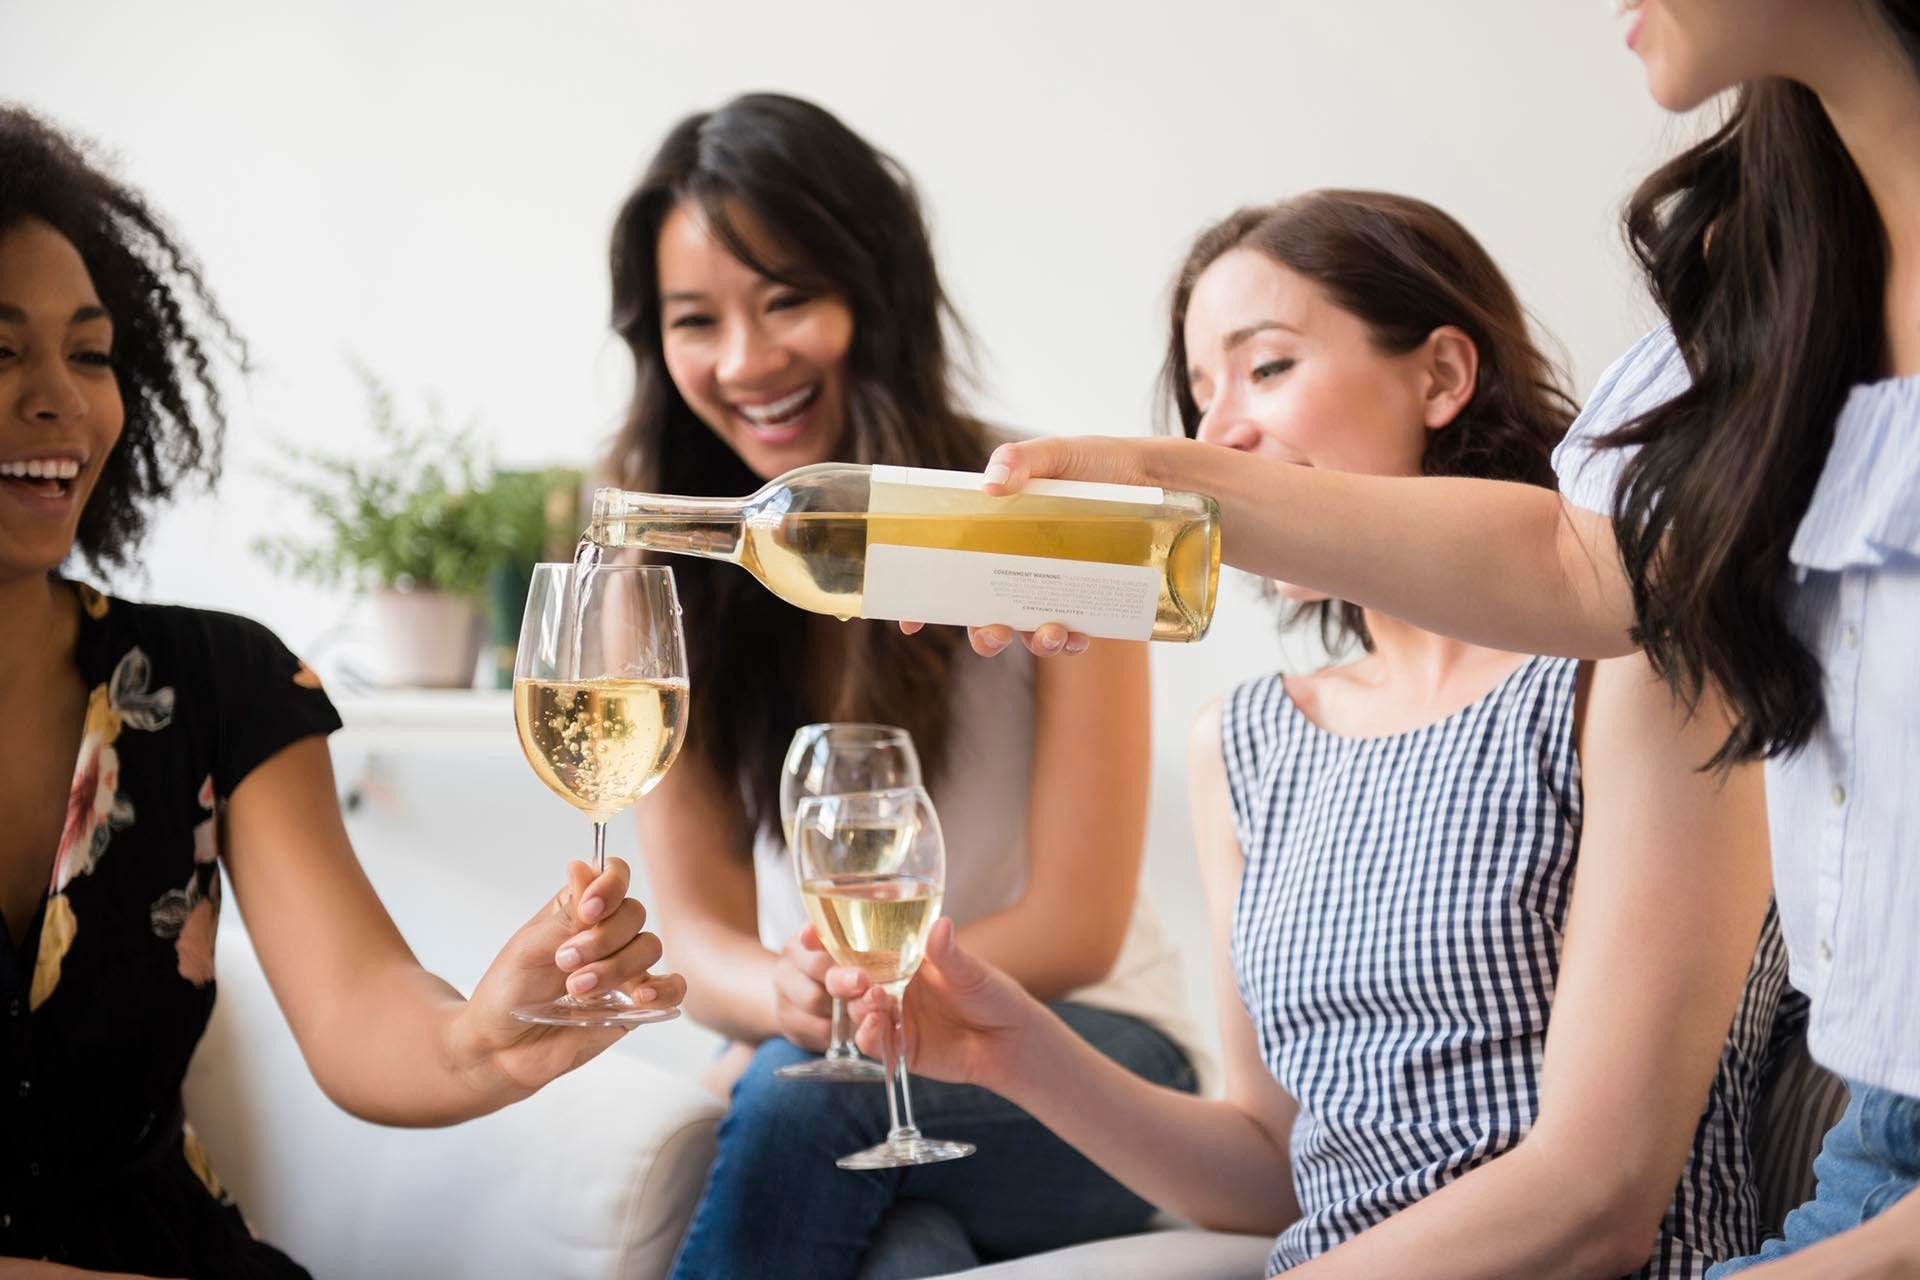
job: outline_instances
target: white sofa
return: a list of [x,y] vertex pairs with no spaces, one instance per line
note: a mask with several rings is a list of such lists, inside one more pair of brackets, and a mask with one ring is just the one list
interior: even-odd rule
[[[236,912],[228,908],[218,943],[219,1004],[188,1079],[187,1114],[258,1233],[301,1260],[319,1280],[648,1279],[665,1274],[710,1161],[720,1104],[693,1082],[719,1040],[687,1019],[637,1029],[602,1057],[502,1113],[447,1130],[393,1130],[358,1122],[336,1109],[315,1087],[268,989]],[[335,740],[336,763],[355,807],[349,822],[364,865],[415,951],[430,968],[460,985],[477,979],[505,937],[558,886],[560,860],[584,841],[584,824],[548,796],[519,759],[501,701],[483,700],[458,711],[398,712],[385,724],[369,706],[343,705],[351,730]],[[1261,1275],[1270,1240],[1176,1228],[975,1269],[971,1280],[1128,1280],[1224,1280]],[[1807,1194],[1811,1155],[1845,1091],[1807,1061],[1801,1046],[1762,1119],[1771,1155],[1761,1173],[1766,1214],[1774,1222]],[[633,858],[631,828],[615,829],[615,852]]]
[[[359,1122],[340,1111],[315,1086],[272,997],[230,895],[217,946],[219,993],[214,1019],[188,1076],[187,1115],[256,1232],[289,1252],[322,1280],[652,1279],[666,1273],[710,1162],[720,1104],[694,1081],[720,1042],[687,1018],[637,1029],[607,1053],[515,1107],[448,1130],[395,1130]],[[374,884],[423,964],[460,986],[475,981],[506,937],[558,886],[562,860],[585,844],[586,824],[548,795],[519,758],[503,698],[340,700],[349,728],[333,742],[355,846]],[[1259,1275],[1268,1241],[1181,1231],[1106,1243],[976,1272],[1005,1280],[1090,1274],[1208,1280]],[[630,826],[614,828],[613,851],[636,862]]]
[[392,1130],[356,1120],[335,1107],[315,1086],[244,938],[220,945],[216,1016],[189,1075],[187,1114],[256,1232],[298,1258],[319,1278],[648,1277],[665,1274],[711,1158],[719,1103],[693,1083],[632,1053],[613,1051],[520,1104],[452,1129]]
[[[219,944],[217,1013],[188,1076],[187,1114],[255,1230],[302,1261],[319,1280],[378,1277],[382,1280],[523,1280],[651,1280],[664,1275],[691,1213],[711,1157],[720,1104],[680,1070],[642,1056],[666,1037],[690,1038],[681,1022],[640,1029],[614,1049],[520,1104],[467,1124],[440,1130],[389,1129],[356,1120],[337,1109],[314,1085],[237,921],[229,918]],[[1269,1240],[1177,1230],[1106,1242],[976,1270],[972,1276],[1005,1280],[1132,1276],[1227,1280],[1259,1275]]]

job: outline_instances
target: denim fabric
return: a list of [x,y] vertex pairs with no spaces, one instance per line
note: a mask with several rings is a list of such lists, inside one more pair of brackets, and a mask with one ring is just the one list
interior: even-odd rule
[[[975,1143],[976,1155],[939,1164],[870,1172],[843,1172],[833,1161],[884,1139],[888,1124],[885,1091],[877,1084],[835,1084],[777,1079],[775,1069],[812,1056],[784,1039],[763,1043],[734,1090],[730,1109],[719,1125],[715,1162],[671,1274],[674,1280],[748,1280],[771,1275],[832,1279],[862,1274],[900,1280],[1142,1229],[1153,1209],[1020,1109],[987,1090],[913,1077],[912,1092],[917,1125],[927,1136]],[[1131,1017],[1066,1001],[1052,1008],[1076,1033],[1108,1057],[1148,1080],[1191,1093],[1198,1081],[1184,1051],[1151,1025]],[[926,1233],[888,1222],[889,1211],[910,1201],[944,1210],[972,1247],[971,1257],[950,1246],[954,1232],[935,1214]],[[926,1251],[920,1262],[898,1255]]]
[[1876,1216],[1920,1185],[1920,1099],[1855,1083],[1847,1111],[1826,1138],[1814,1165],[1817,1182],[1815,1198],[1791,1212],[1784,1223],[1785,1238],[1769,1240],[1757,1255],[1720,1264],[1708,1272],[1708,1280],[1716,1280],[1787,1255],[1847,1231]]

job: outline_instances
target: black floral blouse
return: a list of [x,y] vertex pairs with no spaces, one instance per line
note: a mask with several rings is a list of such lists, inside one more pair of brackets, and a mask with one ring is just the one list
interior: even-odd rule
[[262,626],[233,615],[112,600],[84,586],[76,661],[91,694],[64,827],[46,896],[25,938],[13,938],[0,921],[0,1195],[0,1256],[45,1258],[87,1268],[192,1277],[305,1276],[299,1266],[252,1236],[210,1167],[182,1112],[181,1083],[215,1002],[213,947],[221,900],[219,814],[234,789],[258,765],[296,740],[338,729],[340,719],[311,671]]

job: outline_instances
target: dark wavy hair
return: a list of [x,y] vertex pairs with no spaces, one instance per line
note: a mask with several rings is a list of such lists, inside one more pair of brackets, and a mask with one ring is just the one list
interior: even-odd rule
[[[1171,404],[1180,430],[1191,437],[1199,430],[1200,413],[1191,391],[1184,332],[1192,293],[1201,275],[1225,253],[1243,248],[1256,251],[1321,287],[1337,307],[1363,321],[1376,348],[1391,355],[1413,351],[1441,326],[1456,326],[1470,338],[1478,354],[1477,382],[1470,400],[1446,427],[1429,433],[1422,463],[1423,474],[1512,481],[1552,488],[1557,484],[1550,455],[1577,413],[1558,366],[1536,344],[1516,294],[1489,254],[1461,224],[1431,204],[1409,197],[1374,191],[1322,189],[1274,205],[1241,209],[1203,232],[1194,243],[1173,287],[1167,355],[1161,372],[1162,404]],[[1371,649],[1363,608],[1350,602],[1326,601],[1300,606],[1289,619],[1317,615],[1323,640],[1333,650],[1352,637]]]
[[226,423],[220,392],[211,372],[211,355],[225,352],[240,370],[246,369],[246,347],[213,300],[194,261],[138,192],[117,180],[76,139],[21,107],[0,103],[0,234],[33,219],[48,224],[76,247],[114,327],[111,362],[126,412],[121,439],[107,458],[79,522],[75,548],[97,573],[129,564],[155,511],[190,477],[211,484],[218,474],[220,449]]
[[[939,281],[929,236],[912,183],[903,169],[818,105],[784,95],[756,93],[683,119],[670,130],[616,218],[611,241],[612,323],[631,351],[635,380],[631,404],[607,468],[624,487],[688,495],[737,496],[756,490],[762,482],[687,406],[667,372],[663,354],[656,243],[668,213],[685,201],[737,259],[770,280],[845,298],[853,313],[846,434],[840,451],[843,461],[978,470],[994,442],[985,426],[960,411],[948,336],[966,337]],[[778,817],[778,772],[793,730],[805,722],[827,719],[891,722],[911,731],[929,778],[939,772],[949,728],[949,672],[964,639],[950,628],[906,638],[891,624],[855,620],[845,624],[837,665],[854,673],[834,705],[814,705],[806,679],[823,655],[809,653],[807,617],[731,565],[675,559],[674,566],[689,630],[702,638],[689,654],[696,697],[688,739],[722,778],[736,781],[750,830]],[[775,240],[770,261],[739,228],[744,214]]]
[[[1627,234],[1693,378],[1689,390],[1610,435],[1607,445],[1638,447],[1622,471],[1613,525],[1633,591],[1637,640],[1683,702],[1692,707],[1710,680],[1729,701],[1735,722],[1712,764],[1792,753],[1804,745],[1824,715],[1821,667],[1786,616],[1788,551],[1824,466],[1839,413],[1853,385],[1880,375],[1885,361],[1883,315],[1887,254],[1883,229],[1864,181],[1814,92],[1791,81],[1769,80],[1746,84],[1721,128],[1650,176],[1629,202]],[[1870,0],[1885,26],[1920,76],[1920,2]]]

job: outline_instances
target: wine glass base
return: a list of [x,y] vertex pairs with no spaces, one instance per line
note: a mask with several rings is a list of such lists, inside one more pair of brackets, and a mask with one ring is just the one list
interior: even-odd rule
[[976,1148],[969,1143],[920,1137],[907,1139],[891,1140],[835,1161],[839,1168],[850,1170],[871,1170],[943,1162],[974,1154]]
[[778,1068],[774,1073],[777,1078],[821,1082],[850,1083],[869,1083],[883,1081],[886,1075],[880,1063],[858,1056],[834,1058],[824,1056]]
[[553,1002],[512,1009],[511,1015],[515,1020],[542,1025],[566,1027],[628,1027],[671,1020],[680,1017],[680,1008],[651,1008],[638,1005],[622,993],[605,993],[582,999],[567,995]]

